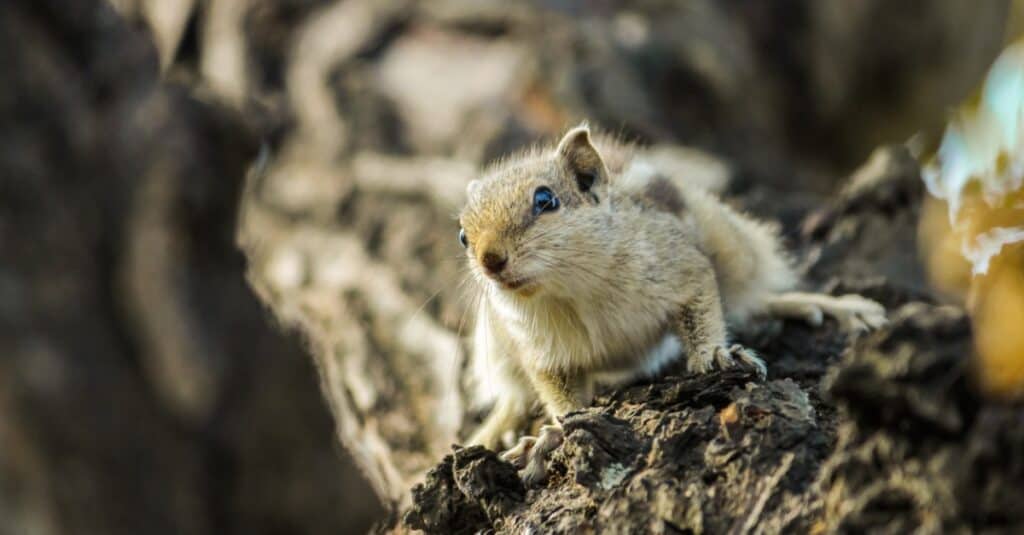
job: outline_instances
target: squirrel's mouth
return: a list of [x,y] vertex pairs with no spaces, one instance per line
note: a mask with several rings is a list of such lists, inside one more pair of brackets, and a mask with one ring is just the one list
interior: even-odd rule
[[498,281],[501,286],[505,289],[513,291],[517,290],[527,285],[530,281],[527,279],[513,279],[507,280],[503,279]]
[[502,289],[508,291],[516,293],[523,297],[528,297],[534,294],[537,288],[531,279],[525,278],[519,278],[515,279],[496,279],[496,281]]

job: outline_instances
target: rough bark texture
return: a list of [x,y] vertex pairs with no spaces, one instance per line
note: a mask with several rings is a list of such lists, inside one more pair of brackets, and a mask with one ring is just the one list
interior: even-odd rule
[[[848,181],[843,176],[876,146],[940,124],[945,107],[964,97],[999,49],[1008,3],[845,1],[554,2],[353,0],[109,0],[24,0],[0,5],[0,250],[0,349],[0,533],[362,532],[389,507],[386,529],[440,532],[487,530],[763,532],[925,528],[1009,531],[1020,525],[1022,473],[1021,409],[982,402],[966,380],[970,333],[960,312],[934,304],[917,264],[914,232],[921,189],[914,164],[902,149],[882,149]],[[580,119],[623,132],[685,177],[726,185],[729,202],[781,222],[813,287],[836,293],[858,290],[891,308],[893,326],[853,344],[834,329],[768,321],[742,339],[770,360],[767,382],[731,372],[696,378],[673,372],[653,382],[602,393],[594,407],[573,415],[546,485],[529,489],[491,451],[452,448],[482,416],[466,402],[462,256],[453,219],[467,182],[489,160],[559,132]],[[358,469],[336,459],[335,436]]]
[[[984,403],[972,389],[967,365],[971,349],[970,324],[960,308],[932,304],[915,290],[878,277],[866,280],[847,272],[882,271],[904,252],[894,245],[912,240],[913,226],[893,224],[914,214],[922,194],[914,164],[901,149],[883,149],[855,176],[856,180],[839,195],[837,203],[806,220],[811,273],[828,261],[832,291],[859,291],[888,305],[892,325],[851,343],[829,326],[815,331],[788,322],[751,335],[744,341],[769,359],[769,377],[761,383],[736,371],[701,377],[673,376],[605,394],[589,409],[566,417],[566,443],[555,452],[549,481],[523,493],[518,482],[499,477],[510,468],[502,462],[464,463],[460,459],[481,455],[474,449],[457,451],[428,473],[425,483],[413,489],[414,505],[404,518],[405,526],[431,533],[493,531],[561,533],[594,532],[620,533],[881,532],[1013,532],[1024,527],[1021,509],[1024,467],[1015,453],[1021,446],[1022,408]],[[486,489],[462,487],[463,480],[491,482]],[[491,504],[500,497],[505,508],[496,511]],[[877,228],[890,228],[887,234],[870,233]]]

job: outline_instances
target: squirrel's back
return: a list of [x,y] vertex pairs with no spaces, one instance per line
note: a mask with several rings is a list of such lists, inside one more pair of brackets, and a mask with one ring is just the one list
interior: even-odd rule
[[703,183],[689,183],[686,176],[673,176],[646,159],[643,153],[610,137],[598,137],[596,146],[614,156],[617,169],[610,169],[612,197],[638,205],[644,209],[675,214],[685,222],[687,231],[693,232],[701,250],[707,255],[714,265],[726,313],[734,323],[744,321],[766,294],[793,290],[798,280],[790,258],[783,249],[777,224],[756,220],[726,205]]

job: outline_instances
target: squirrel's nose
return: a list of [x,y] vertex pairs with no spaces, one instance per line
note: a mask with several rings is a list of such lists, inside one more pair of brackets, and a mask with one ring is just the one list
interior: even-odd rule
[[491,274],[497,274],[501,272],[507,263],[507,257],[496,254],[492,252],[485,252],[481,258],[481,263],[487,272]]

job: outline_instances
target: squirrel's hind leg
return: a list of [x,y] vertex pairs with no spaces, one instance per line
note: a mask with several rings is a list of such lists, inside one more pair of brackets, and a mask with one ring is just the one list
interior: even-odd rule
[[788,292],[769,296],[765,303],[765,312],[778,317],[800,319],[814,326],[821,325],[825,316],[831,316],[838,321],[841,329],[847,332],[863,332],[879,328],[887,322],[884,307],[879,303],[855,294],[849,294],[836,297],[824,294],[799,292]]

